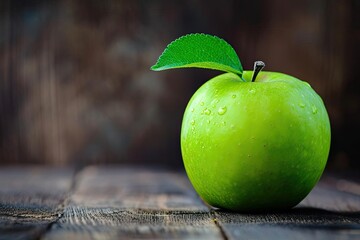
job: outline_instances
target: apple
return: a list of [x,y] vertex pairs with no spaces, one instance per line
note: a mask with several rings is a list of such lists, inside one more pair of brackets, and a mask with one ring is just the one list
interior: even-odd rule
[[327,112],[322,100],[309,84],[294,77],[282,73],[261,71],[265,65],[262,61],[255,62],[254,71],[244,71],[235,50],[224,40],[215,36],[201,33],[184,35],[169,44],[151,69],[155,71],[160,71],[169,69],[194,67],[219,70],[227,73],[215,77],[207,82],[197,90],[190,100],[185,111],[181,128],[181,151],[186,172],[195,190],[205,202],[214,207],[238,211],[265,211],[290,208],[298,204],[313,188],[320,178],[326,165],[330,147],[330,124]]
[[[239,211],[257,211],[283,209],[291,208],[299,203],[313,188],[321,176],[327,161],[330,145],[330,125],[328,115],[322,100],[310,86],[309,84],[294,77],[282,73],[272,72],[260,72],[257,77],[253,71],[244,71],[242,76],[246,82],[241,81],[238,75],[231,73],[222,74],[208,81],[195,92],[187,106],[184,114],[181,131],[181,147],[184,165],[189,178],[193,186],[202,199],[210,205],[215,207]],[[254,81],[249,80],[252,76]]]

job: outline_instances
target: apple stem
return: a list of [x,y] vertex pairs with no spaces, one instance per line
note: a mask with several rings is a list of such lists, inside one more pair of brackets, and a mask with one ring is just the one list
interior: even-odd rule
[[255,61],[254,66],[254,72],[253,70],[252,80],[250,81],[254,82],[259,72],[265,67],[265,63],[261,61]]

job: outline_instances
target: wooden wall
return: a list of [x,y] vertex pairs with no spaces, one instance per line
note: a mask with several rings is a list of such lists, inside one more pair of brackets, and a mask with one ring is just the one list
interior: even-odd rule
[[337,1],[333,0],[297,1],[266,0],[242,1],[207,1],[193,0],[181,1],[111,0],[101,1],[65,0],[61,1],[5,0],[0,2],[0,163],[46,163],[56,165],[119,162],[142,164],[154,164],[178,167],[182,165],[179,144],[181,118],[188,100],[197,88],[218,72],[202,70],[177,70],[161,73],[150,72],[149,68],[167,44],[181,35],[192,32],[203,32],[217,35],[227,40],[236,50],[245,68],[251,68],[255,60],[262,59],[267,63],[267,70],[284,72],[309,82],[323,98],[330,115],[332,127],[332,148],[328,167],[334,169],[349,169],[360,165],[356,142],[359,134],[359,83],[356,74],[360,37],[359,1],[351,0]]

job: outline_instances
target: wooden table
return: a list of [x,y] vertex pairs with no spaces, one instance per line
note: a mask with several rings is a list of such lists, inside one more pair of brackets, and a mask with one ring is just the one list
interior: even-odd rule
[[123,239],[142,238],[223,239],[360,239],[360,184],[354,182],[325,175],[317,186],[301,204],[292,210],[285,212],[254,214],[244,214],[212,209],[205,205],[193,190],[184,172],[124,166],[90,166],[78,171],[45,167],[1,167],[0,172],[0,239]]

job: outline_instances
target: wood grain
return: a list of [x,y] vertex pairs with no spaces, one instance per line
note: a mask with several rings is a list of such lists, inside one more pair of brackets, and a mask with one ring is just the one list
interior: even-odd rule
[[63,204],[68,194],[71,187],[72,177],[72,171],[65,169],[56,169],[40,167],[33,167],[4,167],[0,169],[0,239],[38,239],[44,233],[51,223],[57,220],[63,211]]
[[333,177],[325,176],[307,198],[292,210],[279,212],[253,213],[237,213],[211,208],[204,204],[192,188],[184,172],[176,172],[158,169],[111,165],[106,167],[94,166],[87,167],[74,176],[70,169],[53,169],[45,167],[9,167],[0,169],[0,239],[136,239],[140,238],[191,239],[354,239],[360,239],[360,196],[359,183]]
[[134,168],[110,167],[88,167],[79,174],[77,178],[75,190],[65,211],[63,216],[51,229],[44,239],[55,239],[74,238],[91,239],[96,237],[100,239],[115,238],[161,238],[222,239],[221,233],[210,214],[209,208],[203,204],[190,185],[184,174],[162,170]]
[[306,207],[320,209],[328,211],[343,213],[353,213],[360,212],[360,191],[357,190],[360,189],[360,183],[352,182],[347,180],[330,177],[325,175],[322,179],[313,190],[299,205],[299,207]]
[[204,205],[198,196],[192,188],[185,174],[171,171],[147,168],[135,168],[118,166],[117,165],[106,167],[88,167],[77,175],[75,190],[71,197],[71,204],[101,207],[115,206],[118,208],[132,208],[172,210],[185,210],[208,211],[208,207]]

